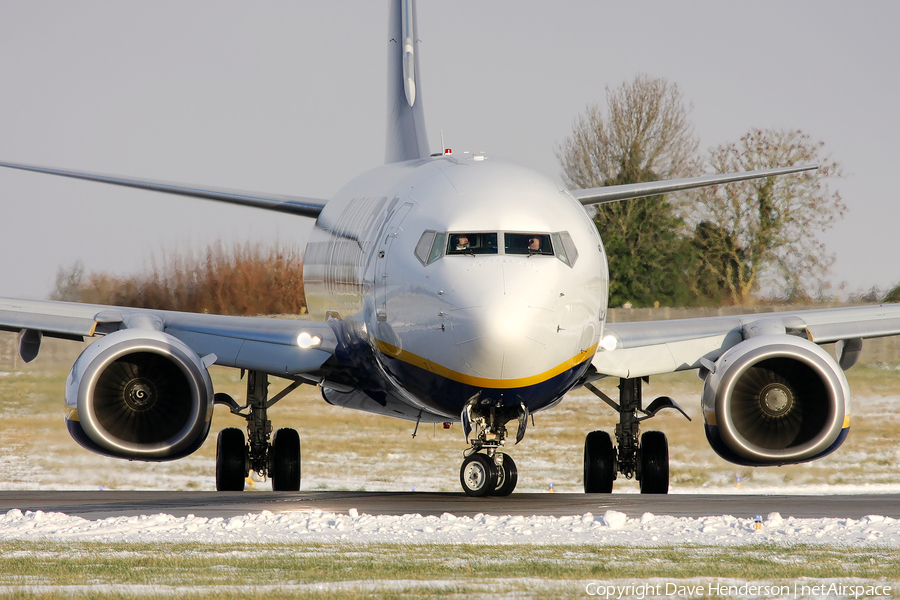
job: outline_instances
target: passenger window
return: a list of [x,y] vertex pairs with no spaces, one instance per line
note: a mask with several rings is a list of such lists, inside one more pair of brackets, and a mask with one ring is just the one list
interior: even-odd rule
[[505,252],[509,254],[532,255],[536,254],[541,255],[554,255],[553,248],[549,234],[519,233],[505,233]]
[[447,255],[498,254],[497,237],[497,233],[490,233],[452,233],[448,234]]

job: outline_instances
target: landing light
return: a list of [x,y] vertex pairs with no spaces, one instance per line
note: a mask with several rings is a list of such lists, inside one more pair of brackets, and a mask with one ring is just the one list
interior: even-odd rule
[[608,335],[603,337],[600,343],[601,348],[606,351],[611,351],[616,349],[617,345],[617,339],[612,335]]
[[297,345],[303,349],[307,349],[315,347],[321,344],[322,341],[320,337],[312,335],[305,331],[300,333],[297,337]]

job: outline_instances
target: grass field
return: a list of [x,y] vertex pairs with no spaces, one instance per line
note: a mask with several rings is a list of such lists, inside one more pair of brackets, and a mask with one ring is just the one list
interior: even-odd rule
[[[895,590],[900,579],[900,554],[886,549],[835,549],[824,547],[794,547],[788,555],[783,549],[761,546],[726,548],[703,546],[648,548],[597,546],[506,546],[501,549],[466,545],[378,545],[283,544],[218,546],[199,544],[63,544],[51,543],[8,543],[0,556],[0,596],[56,598],[78,596],[94,598],[128,598],[160,595],[214,598],[294,597],[298,598],[415,597],[457,598],[488,594],[522,598],[584,598],[587,585],[630,585],[679,586],[737,585],[750,581],[778,587],[838,582],[842,585],[891,585]],[[682,597],[687,594],[662,593],[667,597]]]

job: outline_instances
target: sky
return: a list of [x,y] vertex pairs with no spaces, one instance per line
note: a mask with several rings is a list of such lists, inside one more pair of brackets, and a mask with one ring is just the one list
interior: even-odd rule
[[[419,0],[418,22],[421,86],[430,144],[438,152],[442,133],[447,147],[509,159],[561,181],[556,151],[589,103],[605,104],[605,91],[644,73],[676,83],[692,106],[691,118],[702,149],[736,141],[752,128],[800,129],[826,144],[826,151],[844,166],[845,177],[831,183],[847,204],[849,213],[826,234],[815,232],[836,257],[831,281],[851,292],[900,283],[893,247],[900,207],[891,176],[899,163],[900,37],[896,33],[900,4],[890,2],[778,1],[737,2],[547,2],[532,0]],[[384,162],[387,2],[314,2],[160,1],[148,3],[84,0],[71,2],[0,2],[0,160],[240,189],[327,198],[355,176]],[[82,260],[86,270],[130,275],[166,261],[176,249],[195,249],[216,241],[305,243],[311,220],[253,209],[0,168],[0,296],[44,298],[53,290],[58,269]]]

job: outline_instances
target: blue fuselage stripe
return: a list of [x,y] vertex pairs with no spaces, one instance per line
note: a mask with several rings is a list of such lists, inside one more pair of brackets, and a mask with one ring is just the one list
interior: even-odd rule
[[590,363],[589,359],[559,374],[534,384],[516,388],[496,388],[484,386],[476,386],[454,380],[416,366],[394,357],[378,352],[378,356],[386,371],[405,389],[410,392],[427,405],[440,412],[454,414],[460,414],[466,402],[477,394],[481,400],[489,399],[499,401],[502,406],[517,406],[522,403],[532,412],[548,407],[559,401],[578,381]]

